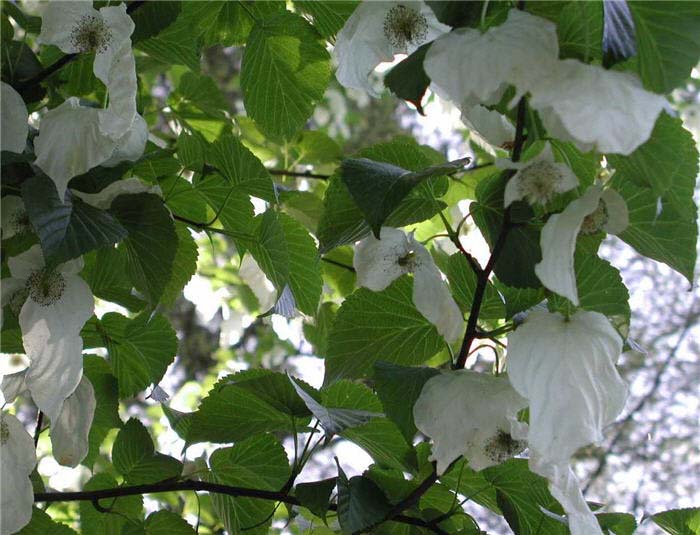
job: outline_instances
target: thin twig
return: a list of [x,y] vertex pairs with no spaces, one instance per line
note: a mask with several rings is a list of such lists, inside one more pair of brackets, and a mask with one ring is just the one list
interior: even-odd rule
[[34,445],[36,450],[36,446],[37,447],[42,426],[43,422],[43,417],[44,415],[42,411],[39,411],[37,418],[36,426],[34,434]]

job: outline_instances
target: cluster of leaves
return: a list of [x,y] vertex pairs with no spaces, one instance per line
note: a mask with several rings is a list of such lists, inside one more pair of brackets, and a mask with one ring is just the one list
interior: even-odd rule
[[[308,532],[480,533],[477,523],[461,509],[464,497],[504,517],[516,534],[565,534],[568,529],[555,515],[563,513],[543,479],[530,472],[525,459],[515,459],[476,473],[462,459],[437,481],[428,443],[417,443],[412,408],[425,382],[450,360],[453,350],[412,302],[412,277],[404,275],[380,293],[355,287],[352,244],[385,226],[414,228],[419,239],[446,232],[455,238],[448,210],[467,198],[474,223],[494,252],[493,276],[474,269],[468,254],[446,254],[436,241],[428,242],[458,304],[467,317],[476,308],[475,327],[495,338],[512,329],[515,315],[545,301],[550,310],[571,313],[575,305],[544,290],[533,268],[541,260],[540,231],[550,212],[560,211],[575,192],[547,211],[520,203],[508,212],[502,206],[507,173],[500,172],[489,153],[477,152],[476,168],[450,179],[455,170],[439,152],[404,137],[367,147],[345,159],[338,141],[308,124],[332,79],[332,63],[327,47],[355,8],[355,2],[244,1],[146,2],[133,11],[139,87],[138,107],[155,136],[140,161],[111,168],[98,167],[70,181],[71,191],[91,194],[132,175],[161,189],[163,197],[150,193],[120,195],[106,210],[86,203],[75,193],[63,204],[49,179],[32,165],[31,143],[23,155],[2,154],[2,193],[22,196],[33,231],[2,241],[2,270],[6,275],[7,261],[38,241],[49,265],[84,256],[83,276],[96,298],[124,308],[92,319],[83,327],[84,370],[95,389],[97,408],[90,433],[90,451],[83,462],[94,474],[82,489],[86,502],[62,509],[87,533],[195,533],[182,516],[199,510],[204,530],[268,534],[279,503],[311,525]],[[305,337],[325,363],[325,383],[319,390],[275,370],[254,369],[221,377],[193,412],[185,413],[160,405],[171,427],[189,446],[200,442],[223,444],[205,463],[187,462],[157,452],[147,428],[138,419],[121,420],[119,409],[159,383],[178,352],[177,337],[166,315],[198,268],[198,256],[208,254],[206,239],[198,243],[191,231],[203,232],[231,257],[209,274],[236,296],[235,305],[251,313],[303,314]],[[611,184],[627,202],[631,224],[619,237],[642,255],[665,263],[692,281],[697,238],[696,211],[693,196],[698,169],[696,145],[679,120],[662,114],[649,140],[629,156],[609,156],[603,169],[600,154],[579,152],[572,143],[550,140],[556,156],[570,165],[580,181],[580,192],[614,167]],[[551,2],[528,5],[527,10],[558,23],[561,55],[638,72],[646,89],[666,93],[683,82],[700,56],[700,11],[695,3],[631,3],[636,31],[636,56],[617,58],[603,36],[625,48],[624,28],[611,28],[610,2]],[[62,56],[56,47],[29,47],[42,21],[5,0],[2,15],[2,80],[18,90],[31,112],[58,105],[71,95],[102,103],[105,89],[92,74],[90,55],[78,56],[50,76],[41,75]],[[625,335],[630,318],[627,290],[616,268],[596,255],[603,234],[579,240],[574,262],[581,308],[602,313]],[[310,457],[336,435],[364,449],[375,462],[361,475],[348,478],[338,464],[337,477],[298,485],[295,480]],[[243,47],[239,84],[246,116],[235,114],[222,88],[201,70],[201,53],[214,46]],[[500,23],[510,3],[428,2],[439,20],[456,28]],[[422,68],[425,47],[398,64],[385,79],[391,92],[419,106],[430,81]],[[264,310],[237,271],[243,255],[252,255],[279,297],[272,311]],[[652,520],[670,533],[698,533],[697,509],[657,514]],[[164,510],[145,516],[142,493],[212,489],[199,506],[167,494],[153,494]],[[24,353],[16,315],[7,307],[2,328],[2,353]],[[524,158],[539,151],[544,130],[534,110],[524,118]],[[636,529],[636,520],[626,513],[597,514],[608,534],[629,535]],[[37,508],[23,534],[69,530]],[[289,460],[281,441],[289,436],[308,440]],[[62,501],[61,493],[44,493],[40,476],[35,478],[38,501]],[[172,87],[166,98],[155,97],[154,86]],[[251,198],[264,200],[265,210],[256,214]],[[262,162],[274,162],[288,172],[271,172]],[[301,176],[310,167],[327,180]],[[499,239],[506,220],[511,232]]]

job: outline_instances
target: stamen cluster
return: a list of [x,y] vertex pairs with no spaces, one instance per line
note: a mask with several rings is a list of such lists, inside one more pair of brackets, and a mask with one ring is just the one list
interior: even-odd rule
[[425,41],[428,33],[428,26],[426,18],[418,11],[412,8],[400,4],[391,8],[387,13],[385,18],[383,27],[385,36],[396,50],[405,51],[408,44],[419,45]]

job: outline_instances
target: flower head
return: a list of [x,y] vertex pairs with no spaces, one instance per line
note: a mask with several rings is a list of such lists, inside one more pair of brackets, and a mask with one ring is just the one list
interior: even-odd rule
[[490,375],[464,370],[441,373],[426,382],[413,410],[416,427],[422,432],[432,438],[434,442],[430,459],[437,462],[438,473],[443,473],[453,461],[463,455],[473,470],[479,470],[500,463],[525,449],[524,433],[527,426],[517,421],[517,412],[526,407],[527,403],[512,387],[506,377]]
[[388,227],[382,227],[379,241],[371,235],[357,244],[353,262],[357,275],[357,285],[376,291],[384,290],[398,277],[410,273],[414,275],[413,300],[419,312],[436,326],[439,333],[450,343],[462,336],[463,317],[429,252],[424,246],[415,240],[412,234],[407,235],[401,230]]
[[614,190],[603,190],[598,184],[587,189],[581,197],[571,202],[561,213],[552,215],[542,229],[540,240],[542,259],[535,267],[535,273],[546,288],[567,298],[577,306],[579,301],[574,268],[574,253],[579,232],[590,233],[601,231],[617,234],[624,230],[628,223],[628,213],[624,199]]
[[0,105],[1,129],[0,136],[1,150],[18,153],[22,153],[26,145],[28,132],[28,114],[26,106],[21,96],[8,84],[4,82],[0,82]]
[[509,380],[517,392],[529,401],[530,415],[528,437],[531,470],[549,479],[551,491],[569,515],[570,527],[573,535],[592,535],[602,533],[582,496],[576,479],[569,467],[570,458],[581,447],[602,440],[602,429],[614,421],[623,408],[627,397],[627,387],[617,371],[615,364],[622,350],[622,340],[605,316],[597,312],[579,311],[567,319],[559,314],[536,310],[530,314],[522,325],[508,336],[507,366]]
[[2,491],[0,495],[0,533],[8,534],[17,532],[31,520],[34,499],[32,485],[29,477],[37,462],[33,440],[16,417],[3,412],[0,416],[0,487]]
[[450,30],[449,26],[439,23],[430,8],[423,1],[410,0],[384,2],[364,1],[355,10],[338,34],[334,50],[338,65],[336,77],[343,86],[352,88],[363,89],[373,93],[368,78],[371,73],[380,63],[393,60],[395,54],[410,54],[423,44]]
[[21,292],[19,318],[23,344],[30,363],[25,379],[28,388],[37,406],[53,421],[57,419],[64,401],[77,387],[82,375],[82,342],[80,330],[93,313],[94,299],[88,286],[77,274],[82,268],[82,259],[77,259],[61,264],[55,268],[46,267],[38,244],[27,251],[7,261],[13,281],[22,283],[23,288],[13,293]]
[[546,142],[541,152],[533,158],[524,162],[512,162],[508,160],[500,160],[496,163],[500,168],[517,170],[516,174],[511,178],[505,188],[504,201],[504,206],[507,207],[515,201],[525,199],[531,204],[547,204],[556,194],[566,192],[578,186],[578,179],[571,169],[564,163],[556,162],[549,142]]

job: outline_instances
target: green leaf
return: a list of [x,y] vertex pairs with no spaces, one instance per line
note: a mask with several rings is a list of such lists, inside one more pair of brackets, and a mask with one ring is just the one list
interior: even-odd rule
[[155,182],[160,177],[179,174],[181,170],[180,164],[171,151],[162,149],[148,142],[145,154],[136,162],[131,170],[133,174],[149,182]]
[[161,407],[171,427],[181,439],[186,440],[192,423],[193,413],[187,413],[175,410],[169,407],[164,403],[162,403]]
[[[22,81],[27,80],[40,73],[43,68],[40,62],[30,47],[23,42],[17,41],[3,41],[1,57],[1,66],[2,80],[10,85],[16,86]],[[30,104],[40,100],[46,95],[46,90],[39,84],[34,84],[19,91],[25,103]],[[3,3],[3,10],[5,10],[8,3]]]
[[83,372],[93,386],[96,400],[96,407],[89,435],[89,451],[82,464],[91,469],[99,454],[99,449],[110,430],[116,428],[121,428],[123,424],[118,413],[118,386],[117,379],[112,374],[109,365],[105,359],[94,355],[85,355],[83,362]]
[[382,292],[375,292],[361,287],[345,300],[338,312],[331,334],[326,362],[325,384],[332,383],[340,379],[366,376],[372,373],[374,363],[379,360],[405,365],[419,364],[426,361],[441,349],[444,342],[434,326],[415,307],[412,300],[412,281],[407,275],[398,279]]
[[[629,325],[630,320],[629,293],[621,278],[619,271],[608,262],[598,257],[597,246],[594,250],[578,247],[574,257],[574,266],[581,309],[599,312],[607,316],[619,317],[624,325]],[[575,312],[575,307],[565,298],[552,294],[547,298],[551,309],[568,314]]]
[[615,173],[610,185],[625,199],[629,213],[629,227],[618,236],[643,255],[666,264],[683,275],[692,283],[696,259],[697,229],[695,207],[690,197],[687,202],[693,204],[691,217],[682,217],[667,200],[659,200],[650,187],[641,186],[624,177],[622,173]]
[[230,134],[226,134],[210,146],[208,159],[229,182],[241,191],[268,201],[272,201],[276,199],[271,177],[260,160],[235,137]]
[[[495,275],[505,284],[519,288],[526,287],[539,288],[541,284],[534,271],[534,265],[541,260],[541,254],[539,242],[540,230],[530,224],[524,223],[517,223],[508,233],[494,268]],[[492,250],[499,237],[504,220],[503,197],[506,181],[504,173],[484,179],[477,187],[477,202],[470,204],[470,212],[475,222]],[[517,203],[511,209],[512,214],[523,203]]]
[[127,236],[127,231],[109,212],[95,208],[76,198],[72,198],[64,204],[59,198],[52,180],[42,174],[30,178],[22,184],[22,197],[31,223],[39,237],[44,255],[48,262],[61,263],[80,256],[92,250],[119,242]]
[[274,138],[289,139],[302,128],[311,115],[316,102],[321,99],[330,80],[330,57],[322,41],[311,25],[300,16],[285,11],[274,16],[257,21],[247,41],[241,69],[241,83],[246,111],[266,134]]
[[177,156],[183,167],[193,171],[201,172],[205,162],[205,158],[208,146],[206,141],[200,133],[193,131],[191,134],[184,130],[180,134],[177,141]]
[[668,93],[685,82],[692,68],[696,66],[700,57],[700,32],[697,31],[700,24],[700,5],[695,2],[674,2],[637,1],[628,3],[635,21],[638,57],[638,66],[644,87],[658,93]]
[[149,313],[143,313],[132,320],[116,313],[106,313],[100,321],[109,355],[109,360],[114,374],[119,382],[119,397],[123,399],[133,396],[152,384],[157,385],[175,356],[177,349],[177,340],[176,335],[165,316],[157,314],[149,318]]
[[165,480],[179,476],[182,471],[182,463],[171,457],[155,452],[152,440],[148,432],[141,422],[132,417],[118,433],[112,451],[112,460],[115,468],[125,479],[128,483],[135,485],[153,483]]
[[173,264],[171,277],[164,289],[161,302],[167,305],[173,304],[180,295],[186,285],[195,273],[197,268],[198,252],[196,243],[187,226],[181,223],[175,223],[178,244]]
[[413,407],[419,396],[425,383],[432,377],[439,374],[437,369],[424,367],[406,367],[382,361],[377,361],[374,366],[375,388],[384,408],[386,414],[400,429],[407,441],[412,442],[417,430],[413,419]]
[[542,302],[545,298],[544,288],[514,288],[503,284],[497,281],[495,285],[505,300],[505,319],[510,319],[516,314],[524,311]]
[[[455,253],[449,257],[446,274],[449,280],[451,289],[455,299],[463,312],[467,313],[470,311],[473,301],[477,283],[477,277],[466,258],[460,253]],[[486,288],[484,297],[480,311],[479,317],[483,319],[499,319],[504,317],[505,311],[503,301],[495,287],[488,281]]]
[[198,222],[205,222],[207,219],[207,203],[195,190],[194,186],[186,179],[180,176],[171,175],[158,179],[158,185],[164,193],[164,200],[166,205],[173,215],[183,217],[190,220]]
[[[338,246],[352,243],[370,234],[370,228],[364,220],[362,212],[355,203],[347,187],[341,178],[338,171],[331,178],[324,197],[324,211],[319,222],[317,235],[319,240],[321,253],[325,253]],[[446,177],[436,177],[427,180],[412,191],[386,221],[387,226],[399,227],[429,219],[445,207],[445,203],[436,199],[446,193],[448,184]],[[442,162],[430,157],[419,145],[401,139],[388,143],[378,144],[358,152],[357,157],[385,163],[414,172]]]
[[174,1],[159,1],[157,5],[156,3],[142,5],[131,14],[135,27],[133,34],[131,36],[132,43],[136,43],[143,40],[156,36],[173,23],[179,16],[181,9],[181,3]]
[[133,286],[127,272],[127,260],[126,253],[123,249],[106,247],[90,253],[84,257],[85,263],[81,276],[89,285],[95,297],[118,304],[132,311],[140,311],[147,305],[144,300],[132,294]]
[[[192,423],[187,436],[188,444],[206,441],[222,443],[238,441],[259,433],[292,430],[294,414],[309,414],[308,410],[296,393],[285,375],[261,370],[250,370],[222,378],[208,394],[192,417]],[[303,426],[303,420],[298,424]]]
[[672,535],[697,535],[700,531],[700,508],[688,508],[680,509],[670,510],[655,514],[651,518],[654,522],[668,533]]
[[222,225],[224,229],[232,233],[235,238],[246,237],[250,240],[253,230],[254,210],[248,195],[229,182],[218,174],[210,174],[195,181],[195,190],[203,197],[218,216],[218,220]]
[[338,478],[337,482],[338,490],[338,519],[343,533],[352,534],[363,531],[382,521],[390,510],[391,506],[383,492],[372,480],[362,476],[353,476],[349,481],[338,463]]
[[425,115],[421,103],[427,89],[430,84],[430,79],[425,72],[423,66],[423,62],[426,54],[430,46],[430,43],[423,45],[393,68],[384,76],[384,83],[387,88],[398,97],[403,99],[413,104],[421,115]]
[[336,487],[337,480],[336,476],[331,478],[309,483],[300,483],[295,486],[294,493],[304,507],[308,509],[315,515],[325,520],[330,503],[331,494]]
[[501,500],[498,500],[498,506],[505,505],[504,497],[510,506],[511,521],[517,520],[519,528],[518,535],[532,535],[545,533],[553,535],[564,535],[568,533],[567,527],[558,521],[544,514],[541,508],[551,511],[557,514],[563,514],[561,507],[549,493],[547,481],[543,478],[529,471],[528,466],[528,461],[524,459],[512,459],[504,463],[481,471],[482,476],[501,494]]
[[256,261],[281,294],[287,285],[291,291],[297,308],[302,312],[309,315],[315,315],[322,290],[322,279],[319,265],[320,261],[314,240],[298,222],[285,214],[273,210],[269,210],[257,218],[258,224],[255,240],[247,245]]
[[135,47],[141,50],[158,61],[168,64],[184,65],[194,72],[199,72],[200,67],[201,41],[192,30],[192,22],[183,9],[177,19],[156,35],[147,39],[135,43]]
[[625,181],[633,181],[650,186],[655,195],[664,199],[682,218],[687,219],[695,216],[696,210],[693,200],[696,178],[698,174],[698,151],[694,140],[690,132],[684,129],[681,119],[671,117],[663,112],[657,122],[649,140],[628,156],[609,155],[608,160]]
[[[124,525],[131,520],[140,520],[142,516],[142,505],[143,497],[139,495],[133,495],[99,501],[101,507],[108,507],[113,514],[107,514],[95,508],[92,502],[82,500],[79,504],[81,532],[93,535],[119,535]],[[112,476],[106,473],[99,473],[91,478],[82,489],[87,492],[96,490],[116,488],[120,485]]]
[[417,186],[428,178],[459,170],[467,161],[453,162],[424,169],[416,172],[412,172],[397,166],[364,158],[351,158],[345,160],[341,163],[340,176],[347,187],[353,199],[362,212],[366,221],[370,226],[375,236],[379,238],[380,230],[386,220],[398,207],[403,199]]
[[186,520],[179,515],[166,510],[162,510],[151,513],[145,521],[145,529],[146,535],[195,535],[195,530]]
[[127,255],[127,271],[134,286],[144,294],[152,304],[156,304],[160,299],[170,278],[177,249],[178,240],[173,221],[162,201],[157,195],[144,193],[132,195],[121,195],[112,202],[111,211],[116,218],[128,231],[130,235],[122,242]]
[[368,422],[359,426],[347,428],[338,434],[359,446],[369,454],[375,462],[380,465],[408,472],[414,471],[417,467],[415,452],[409,443],[404,437],[398,427],[393,422],[386,418],[373,418]]
[[604,531],[614,535],[633,535],[637,528],[637,523],[634,516],[632,514],[624,513],[597,513],[596,517],[601,527]]
[[[208,478],[215,483],[274,491],[280,490],[290,477],[289,462],[283,447],[274,437],[266,434],[245,439],[231,447],[215,450],[210,459],[211,472]],[[250,528],[258,525],[266,534],[274,509],[274,503],[268,500],[257,500],[249,498],[235,498],[216,493],[212,498],[214,509],[222,519],[229,533],[249,532]]]
[[180,79],[177,89],[171,96],[169,100],[175,108],[179,110],[183,104],[194,106],[210,117],[217,119],[226,120],[228,114],[230,113],[229,104],[214,80],[208,76],[187,72]]
[[322,37],[327,38],[335,36],[340,30],[351,15],[359,3],[357,0],[342,0],[330,2],[319,2],[316,0],[298,0],[293,4],[299,9],[313,18],[313,25]]
[[33,507],[32,512],[31,521],[14,535],[77,535],[77,533],[67,525],[56,522],[45,512],[37,507]]
[[[342,150],[338,143],[330,137],[322,132],[311,130],[303,130],[297,137],[295,147],[298,153],[298,163],[315,164],[339,161],[342,157]],[[317,2],[312,3],[317,4]]]

